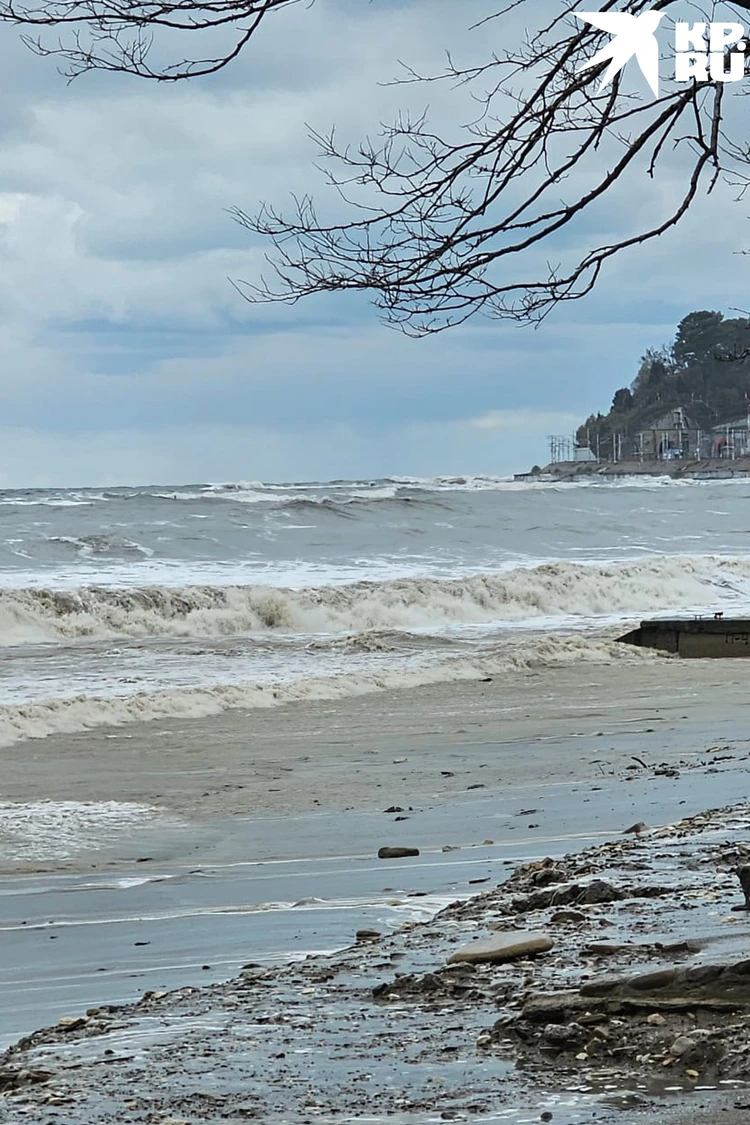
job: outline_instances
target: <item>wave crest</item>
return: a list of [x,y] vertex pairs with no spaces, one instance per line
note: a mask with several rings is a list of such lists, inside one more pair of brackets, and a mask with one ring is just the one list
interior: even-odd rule
[[70,639],[163,636],[223,636],[266,631],[301,634],[362,633],[372,630],[438,629],[448,626],[533,622],[544,617],[577,616],[591,619],[722,606],[746,607],[750,600],[750,560],[681,556],[605,565],[562,562],[534,567],[520,567],[500,574],[479,574],[456,578],[414,577],[292,590],[258,585],[121,588],[87,587],[71,590],[29,588],[0,590],[0,644],[10,645]]

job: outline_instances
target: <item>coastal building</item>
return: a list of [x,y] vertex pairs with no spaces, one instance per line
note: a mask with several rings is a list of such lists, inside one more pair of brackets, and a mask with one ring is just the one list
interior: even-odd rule
[[712,440],[710,456],[714,458],[728,458],[733,459],[750,455],[749,428],[750,419],[747,415],[737,419],[726,422],[712,428],[711,435]]
[[666,460],[694,458],[699,459],[710,455],[713,436],[709,428],[700,424],[703,420],[696,417],[694,412],[680,406],[668,411],[636,434],[633,451],[634,455],[642,460]]

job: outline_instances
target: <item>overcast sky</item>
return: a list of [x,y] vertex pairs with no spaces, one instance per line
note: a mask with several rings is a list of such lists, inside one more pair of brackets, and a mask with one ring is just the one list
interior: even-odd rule
[[[279,480],[437,473],[511,473],[545,461],[547,434],[569,432],[591,411],[607,409],[615,389],[633,380],[643,350],[671,339],[677,321],[693,308],[736,309],[746,288],[746,264],[735,252],[749,243],[745,208],[723,187],[676,231],[608,268],[595,297],[557,312],[538,331],[481,319],[437,337],[413,341],[384,326],[366,300],[331,297],[295,307],[251,308],[226,279],[253,276],[261,251],[225,211],[235,204],[251,211],[264,197],[280,203],[290,191],[325,193],[305,123],[323,130],[336,122],[343,137],[359,138],[404,103],[422,109],[429,98],[436,123],[458,112],[446,90],[381,86],[397,72],[397,59],[437,69],[446,45],[466,58],[485,56],[489,37],[513,34],[510,22],[467,34],[472,15],[488,10],[479,0],[321,0],[277,15],[242,58],[218,78],[169,87],[117,76],[89,75],[67,86],[52,62],[29,55],[11,28],[0,27],[3,98],[0,107],[0,487],[253,479]],[[619,199],[618,222],[626,226],[679,185],[668,180],[652,186],[644,183]]]

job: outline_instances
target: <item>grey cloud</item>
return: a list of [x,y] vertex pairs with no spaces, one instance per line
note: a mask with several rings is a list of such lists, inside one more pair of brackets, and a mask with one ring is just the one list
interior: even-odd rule
[[[257,276],[265,249],[232,222],[224,209],[235,204],[251,209],[264,197],[281,204],[291,191],[316,193],[331,214],[340,213],[337,198],[322,187],[305,123],[321,128],[337,122],[343,138],[357,139],[406,102],[420,109],[428,98],[433,118],[451,130],[468,117],[467,106],[445,87],[384,87],[401,58],[425,69],[439,69],[445,45],[461,53],[510,35],[508,24],[498,20],[473,36],[465,28],[486,6],[478,0],[377,4],[324,0],[274,21],[254,52],[212,81],[163,88],[113,76],[90,76],[66,86],[49,62],[27,55],[7,26],[0,34],[8,96],[0,112],[0,405],[5,429],[0,447],[0,479],[65,481],[199,477],[360,475],[367,472],[507,471],[544,458],[548,427],[607,405],[614,389],[633,379],[640,351],[671,336],[675,321],[692,307],[741,305],[743,262],[732,255],[743,243],[743,211],[724,188],[699,205],[683,227],[618,262],[588,302],[559,311],[538,332],[479,321],[437,340],[410,341],[382,327],[363,298],[326,299],[297,307],[254,308],[244,303],[226,279]],[[596,219],[601,230],[621,230],[680,191],[679,156],[673,158],[671,175],[634,193],[624,189]],[[506,411],[529,411],[522,439],[501,426],[472,426],[471,419],[519,417]],[[252,438],[253,468],[242,468],[242,450]],[[570,235],[584,245],[591,232],[583,225]],[[528,271],[544,265],[546,252],[528,260]]]

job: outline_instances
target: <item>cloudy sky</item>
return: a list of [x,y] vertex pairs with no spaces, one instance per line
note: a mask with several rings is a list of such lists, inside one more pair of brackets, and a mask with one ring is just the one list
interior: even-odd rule
[[[747,207],[732,202],[733,190],[721,187],[677,231],[609,268],[595,297],[557,312],[538,331],[481,319],[437,337],[414,341],[384,326],[366,300],[330,297],[296,307],[253,307],[242,301],[227,279],[254,276],[263,250],[226,213],[234,204],[251,211],[262,198],[280,202],[290,191],[325,193],[306,125],[325,130],[335,122],[342,137],[359,138],[405,103],[421,110],[429,98],[434,121],[463,111],[447,90],[387,86],[400,58],[426,69],[439,68],[446,45],[467,59],[486,52],[488,35],[512,35],[510,22],[469,34],[472,17],[488,10],[481,0],[321,0],[279,13],[241,59],[219,77],[166,87],[120,76],[93,74],[66,85],[52,62],[29,54],[10,27],[0,27],[3,98],[0,113],[0,487],[253,479],[277,480],[443,473],[510,473],[545,460],[547,434],[568,432],[592,410],[607,409],[614,389],[632,381],[643,349],[671,339],[676,322],[692,308],[736,309],[746,287]],[[680,186],[668,178],[653,186],[646,179],[619,202],[618,222],[625,227]]]

